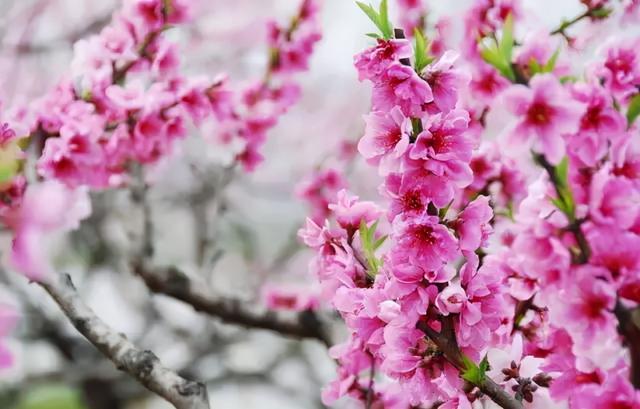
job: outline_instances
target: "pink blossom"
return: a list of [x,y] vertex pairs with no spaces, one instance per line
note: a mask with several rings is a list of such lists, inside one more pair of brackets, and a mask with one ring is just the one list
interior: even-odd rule
[[431,88],[433,95],[433,103],[437,106],[437,111],[445,113],[455,108],[458,100],[458,95],[459,91],[468,85],[470,79],[467,73],[453,67],[459,56],[457,52],[448,50],[437,60],[425,69],[423,76]]
[[316,295],[311,292],[309,288],[286,285],[282,285],[268,284],[263,287],[262,291],[266,306],[270,309],[277,310],[286,310],[297,311],[314,310],[318,308],[319,301]]
[[436,300],[436,305],[442,314],[446,316],[450,314],[460,314],[467,302],[467,296],[464,290],[459,283],[450,283],[445,289],[441,291]]
[[411,67],[400,64],[392,64],[374,84],[373,96],[372,101],[374,110],[379,111],[389,111],[395,106],[399,106],[405,116],[419,116],[423,111],[423,106],[434,100],[430,86],[420,77],[416,73]]
[[616,299],[615,288],[600,278],[607,276],[607,271],[598,267],[585,266],[571,270],[576,279],[569,289],[557,300],[557,304],[550,309],[552,322],[557,326],[566,328],[574,340],[584,345],[590,345],[596,340],[615,336],[615,329],[616,325],[613,310]]
[[491,103],[494,98],[509,86],[509,81],[505,78],[494,68],[484,63],[479,63],[474,67],[475,71],[470,82],[470,88],[474,96],[480,97],[482,102],[487,104]]
[[407,39],[399,39],[385,40],[379,39],[377,45],[366,50],[355,56],[355,66],[358,71],[359,78],[361,81],[365,79],[373,80],[379,77],[393,64],[402,59],[411,57],[412,51],[410,44]]
[[636,409],[640,408],[640,394],[623,375],[618,373],[609,377],[603,385],[596,388],[590,388],[581,393],[576,394],[573,403],[581,408],[588,409]]
[[425,215],[414,219],[399,221],[394,224],[394,232],[395,246],[391,257],[394,263],[403,261],[422,268],[426,271],[437,270],[445,263],[455,260],[459,253],[457,242],[451,232],[444,226],[439,223],[437,217]]
[[605,53],[606,60],[598,72],[604,79],[605,86],[617,97],[624,100],[629,96],[637,91],[636,87],[640,84],[640,60],[637,55],[637,51],[639,43],[637,40],[626,40],[624,41],[619,41],[606,48]]
[[514,114],[520,117],[515,127],[510,134],[511,141],[525,142],[533,139],[533,145],[535,150],[544,154],[551,164],[558,164],[566,152],[563,135],[571,132],[577,129],[581,111],[575,104],[566,104],[569,96],[557,79],[549,74],[535,76],[531,81],[530,88],[519,85],[514,86],[503,94],[508,109]]
[[622,176],[614,176],[610,174],[610,170],[606,167],[595,174],[592,180],[591,187],[590,209],[591,215],[594,221],[601,224],[608,224],[616,226],[622,229],[628,229],[635,223],[640,211],[640,194],[633,182]]
[[358,150],[366,159],[376,159],[391,153],[397,158],[404,154],[409,144],[409,141],[412,130],[410,120],[404,116],[399,107],[394,107],[389,114],[379,111],[373,112],[365,117],[366,126],[364,135],[358,144]]
[[419,135],[409,153],[410,159],[429,159],[423,166],[438,176],[446,176],[460,187],[464,187],[471,183],[473,177],[468,164],[471,159],[471,154],[473,143],[466,134],[469,118],[467,112],[462,110],[454,110],[444,114],[440,114],[430,117],[423,132]]
[[635,275],[640,269],[640,255],[637,251],[640,245],[640,237],[632,232],[624,231],[620,231],[616,228],[612,226],[604,226],[586,225],[584,229],[592,254],[590,260],[592,264],[606,268],[610,276],[614,280],[619,280],[625,277]]
[[493,216],[493,211],[489,203],[489,198],[486,196],[479,196],[465,208],[458,217],[455,227],[460,239],[460,246],[461,250],[474,251],[485,244],[492,229],[489,223]]
[[30,186],[27,190],[16,223],[16,230],[11,256],[11,260],[15,268],[32,280],[41,280],[54,273],[54,271],[48,251],[48,242],[53,235],[78,228],[80,221],[89,216],[92,209],[86,189],[81,189],[72,190],[55,181],[48,181],[41,184]]
[[360,201],[357,196],[349,195],[347,191],[343,189],[337,195],[337,202],[329,205],[329,209],[334,212],[337,221],[346,231],[354,231],[358,229],[362,222],[368,224],[378,219],[383,211],[374,203],[369,201]]

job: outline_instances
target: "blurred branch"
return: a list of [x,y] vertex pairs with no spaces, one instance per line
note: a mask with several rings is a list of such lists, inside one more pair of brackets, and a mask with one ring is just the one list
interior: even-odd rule
[[82,301],[75,288],[69,275],[61,274],[57,282],[39,283],[55,301],[72,324],[77,330],[120,369],[133,377],[148,389],[173,404],[176,409],[209,409],[208,396],[206,388],[203,384],[185,379],[174,372],[164,367],[153,352],[139,349],[123,336],[109,327]]
[[298,338],[306,338],[319,340],[327,346],[331,346],[331,341],[325,325],[313,311],[304,311],[291,317],[271,311],[260,311],[246,306],[239,300],[212,296],[203,284],[194,282],[183,272],[174,267],[160,268],[151,268],[143,263],[133,263],[133,269],[136,274],[143,279],[148,288],[154,293],[166,295],[191,305],[195,310],[220,319],[226,323],[235,324],[247,327],[270,330],[281,334]]

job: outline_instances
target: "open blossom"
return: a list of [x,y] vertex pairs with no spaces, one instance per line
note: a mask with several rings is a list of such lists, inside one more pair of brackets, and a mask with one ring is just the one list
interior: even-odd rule
[[398,221],[394,227],[394,236],[398,238],[392,254],[392,259],[408,263],[420,267],[426,271],[438,270],[443,264],[454,260],[459,254],[458,244],[453,235],[446,227],[440,224],[437,217],[425,215],[414,219]]
[[615,290],[610,284],[598,278],[607,276],[607,272],[597,267],[585,266],[577,269],[572,272],[577,279],[574,283],[568,284],[569,289],[560,296],[557,303],[551,310],[551,320],[559,327],[565,327],[576,343],[591,344],[594,340],[615,337],[615,318],[612,313],[615,303]]
[[460,90],[467,86],[470,80],[466,72],[452,67],[460,56],[456,51],[448,50],[436,61],[425,69],[423,75],[430,87],[433,95],[433,103],[437,107],[436,112],[441,112],[446,113],[455,108],[458,100],[458,94]]
[[15,227],[15,234],[11,256],[12,265],[31,280],[43,280],[55,272],[53,267],[49,248],[55,238],[60,234],[77,228],[81,220],[89,216],[91,208],[87,190],[83,188],[75,189],[68,188],[56,181],[47,181],[27,188],[19,213],[12,222]]
[[605,167],[595,174],[592,180],[591,187],[591,192],[590,209],[593,220],[601,224],[610,224],[623,229],[628,229],[635,223],[640,211],[640,192],[632,181],[622,176],[615,176],[610,174],[609,169]]
[[346,190],[341,190],[337,196],[337,202],[329,205],[329,209],[333,211],[339,225],[348,231],[354,231],[358,229],[362,222],[368,224],[378,219],[383,211],[374,203],[369,201],[360,201],[358,197],[350,195]]
[[467,186],[472,180],[472,174],[469,165],[473,144],[466,132],[468,125],[469,117],[467,112],[463,110],[454,110],[444,114],[438,114],[431,117],[425,125],[425,130],[419,134],[409,153],[410,159],[428,159],[424,164],[424,168],[439,176],[445,176],[459,187]]
[[405,116],[413,116],[420,115],[423,111],[425,105],[433,100],[433,94],[431,89],[427,82],[420,77],[411,67],[402,64],[396,63],[388,68],[378,80],[374,84],[372,103],[374,110],[385,111],[389,111],[395,106],[399,106]]
[[624,100],[637,91],[637,86],[640,85],[640,59],[637,55],[637,51],[639,42],[636,39],[632,40],[619,41],[608,46],[605,50],[605,61],[598,71],[604,80],[605,86],[618,98]]
[[479,196],[465,208],[458,217],[455,226],[457,232],[460,239],[460,246],[461,250],[474,251],[485,244],[492,230],[489,223],[493,216],[493,212],[490,206],[488,197],[484,196]]
[[397,158],[404,154],[408,146],[411,132],[411,122],[402,112],[399,107],[394,107],[388,114],[384,112],[380,111],[373,112],[365,117],[366,124],[364,136],[360,140],[358,144],[358,150],[366,159],[376,159],[386,155],[391,154]]
[[371,80],[376,79],[382,75],[392,64],[402,59],[409,58],[412,54],[412,50],[409,41],[405,39],[398,39],[384,40],[380,39],[376,46],[370,48],[355,56],[355,66],[358,71],[359,79],[362,80],[366,79]]
[[503,94],[508,109],[519,118],[516,125],[510,134],[510,139],[514,142],[528,142],[533,140],[533,146],[536,151],[544,154],[548,161],[554,164],[559,163],[566,151],[563,136],[577,129],[581,111],[577,104],[566,104],[570,96],[556,78],[548,74],[535,76],[531,81],[530,87],[515,85]]

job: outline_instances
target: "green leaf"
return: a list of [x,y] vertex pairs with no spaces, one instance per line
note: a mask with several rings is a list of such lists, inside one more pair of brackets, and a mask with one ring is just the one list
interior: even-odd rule
[[16,406],[16,409],[83,409],[86,407],[82,402],[80,395],[78,391],[61,385],[44,385],[40,386],[32,386]]
[[389,39],[394,37],[394,33],[393,26],[389,20],[388,9],[388,0],[382,0],[379,7],[379,19],[381,26],[381,30],[385,38]]
[[613,11],[614,10],[610,8],[601,7],[591,10],[590,15],[595,18],[599,19],[603,19],[608,17]]
[[626,115],[628,126],[631,127],[636,119],[640,114],[640,94],[635,94],[637,95],[633,96],[629,105]]
[[470,359],[465,355],[463,355],[462,358],[464,369],[462,373],[461,372],[461,377],[474,385],[480,385],[484,381],[488,367],[488,361],[486,361],[486,356],[481,362],[480,366],[477,365]]
[[479,370],[482,372],[480,373],[486,374],[486,373],[489,369],[488,355],[485,355],[479,365]]
[[502,34],[499,46],[499,50],[505,61],[511,63],[513,47],[514,43],[513,30],[514,23],[512,14],[510,13],[505,20],[503,27]]
[[484,61],[496,68],[503,76],[513,81],[515,80],[515,75],[512,68],[510,60],[505,60],[503,55],[500,51],[497,44],[492,39],[493,43],[483,44],[480,51],[482,57]]
[[560,52],[560,48],[557,48],[553,55],[552,55],[543,68],[543,72],[547,73],[552,72],[555,68]]
[[365,34],[366,36],[376,39],[380,39],[381,37],[381,35],[377,33],[369,33]]
[[434,60],[434,58],[429,56],[428,53],[430,49],[431,44],[427,42],[421,31],[417,28],[414,29],[415,47],[415,68],[416,72],[421,73],[424,68]]
[[561,84],[572,83],[574,83],[578,81],[578,79],[576,76],[566,75],[568,76],[563,76],[559,78]]
[[568,174],[569,164],[568,157],[565,156],[561,162],[555,167],[555,174],[557,178],[562,186],[568,186]]
[[516,78],[512,65],[512,58],[514,42],[513,31],[513,17],[510,13],[505,20],[503,27],[501,36],[499,41],[494,38],[485,38],[490,42],[484,41],[481,45],[481,56],[486,62],[493,66],[505,77],[513,82]]
[[384,243],[388,237],[388,235],[384,235],[378,239],[373,243],[373,248],[374,250],[378,250]]
[[359,1],[355,1],[358,6],[369,18],[379,29],[380,27],[380,21],[379,16],[375,9],[372,6]]
[[375,240],[375,235],[379,222],[377,221],[369,227],[366,224],[364,220],[362,220],[359,228],[360,240],[367,263],[367,273],[374,278],[382,264],[381,260],[375,254],[376,250],[383,244],[387,237],[386,235]]
[[532,74],[534,75],[537,74],[544,72],[544,68],[532,57],[529,62],[529,66]]
[[358,1],[356,3],[360,9],[364,12],[380,31],[383,38],[387,39],[391,39],[393,36],[393,28],[389,20],[388,15],[388,9],[387,0],[383,0],[380,4],[379,11],[376,11],[371,5]]

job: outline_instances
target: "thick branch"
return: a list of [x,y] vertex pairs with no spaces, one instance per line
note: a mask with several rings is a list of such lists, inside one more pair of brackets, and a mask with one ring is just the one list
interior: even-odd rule
[[58,305],[76,329],[102,353],[116,365],[118,369],[129,374],[149,390],[167,400],[177,409],[209,409],[208,395],[205,385],[182,378],[174,372],[164,367],[153,352],[139,349],[126,338],[109,327],[84,303],[78,294],[69,276],[63,273],[56,282],[38,283],[45,289]]
[[630,368],[630,380],[636,389],[640,389],[640,329],[633,319],[633,311],[626,308],[619,302],[617,302],[614,312],[618,320],[620,333],[624,338],[629,349],[631,361]]
[[132,265],[135,273],[142,278],[147,286],[152,292],[166,295],[184,302],[192,306],[195,310],[220,319],[226,323],[235,324],[251,328],[267,329],[281,334],[298,338],[305,338],[316,339],[331,347],[331,342],[324,325],[313,311],[306,311],[290,317],[270,311],[258,311],[245,305],[239,300],[216,297],[210,294],[206,287],[190,279],[186,274],[174,267],[164,268],[150,268],[141,263]]
[[[443,321],[442,330],[440,333],[432,329],[426,322],[418,322],[418,328],[426,334],[436,345],[448,361],[460,371],[465,370],[462,355],[455,339],[455,333],[450,333],[453,329],[451,325],[451,317],[444,317]],[[501,386],[497,384],[486,375],[483,380],[477,387],[494,402],[504,409],[523,409],[523,404],[507,393]]]

